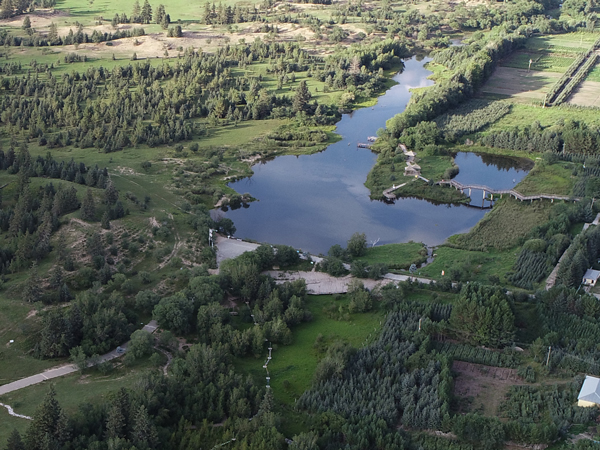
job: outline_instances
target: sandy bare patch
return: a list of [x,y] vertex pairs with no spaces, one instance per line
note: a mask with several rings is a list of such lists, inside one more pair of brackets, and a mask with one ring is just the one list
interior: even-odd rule
[[498,67],[488,81],[482,88],[482,92],[504,95],[520,98],[534,99],[543,100],[547,92],[554,83],[561,75],[560,73],[546,72],[512,68],[508,67]]
[[26,319],[29,319],[37,315],[37,310],[35,309],[33,309],[27,314]]
[[[334,277],[326,273],[313,271],[311,272],[297,272],[267,271],[265,273],[273,277],[277,283],[282,283],[286,281],[294,281],[300,279],[305,279],[307,287],[307,293],[315,295],[345,293],[348,291],[348,285],[355,278],[350,275],[342,277]],[[362,279],[364,286],[370,290],[394,282],[393,280],[387,279],[380,280]]]
[[125,167],[117,166],[116,169],[121,175],[142,175],[139,173],[135,172],[135,170],[129,167]]
[[155,217],[151,217],[149,218],[150,226],[153,228],[160,228],[161,225],[159,223]]
[[600,107],[600,82],[592,81],[583,81],[575,91],[569,98],[568,103],[581,106],[585,106]]
[[[49,9],[39,9],[34,12],[27,14],[29,17],[31,22],[31,26],[36,29],[49,27],[53,22],[58,24],[60,20],[65,20],[63,19],[69,15],[64,11]],[[0,20],[0,26],[3,26],[21,28],[25,15],[21,15],[12,18]]]

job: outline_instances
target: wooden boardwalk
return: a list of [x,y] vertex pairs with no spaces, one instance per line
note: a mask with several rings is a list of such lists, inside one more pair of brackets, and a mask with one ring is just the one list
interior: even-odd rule
[[552,201],[556,200],[575,201],[580,201],[581,199],[576,197],[556,195],[552,194],[540,194],[527,196],[520,193],[514,189],[493,189],[485,185],[471,184],[468,185],[452,180],[447,181],[443,180],[435,183],[439,185],[448,185],[453,187],[463,193],[468,190],[469,191],[468,195],[470,198],[472,190],[482,190],[484,198],[487,193],[491,194],[493,200],[493,195],[502,195],[507,194],[521,201],[531,201],[535,200],[548,199]]

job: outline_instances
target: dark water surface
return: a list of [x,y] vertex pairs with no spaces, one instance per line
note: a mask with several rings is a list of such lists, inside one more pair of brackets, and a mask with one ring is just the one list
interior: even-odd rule
[[[523,158],[510,158],[493,155],[460,152],[455,155],[455,162],[460,168],[459,174],[453,179],[465,185],[482,185],[494,189],[505,189],[512,188],[522,180],[533,166],[533,161]],[[472,190],[471,197],[471,205],[489,207],[491,203],[483,198],[483,190]]]
[[[315,254],[324,253],[334,244],[344,245],[354,232],[365,232],[369,241],[379,239],[379,244],[421,241],[429,245],[439,244],[453,234],[466,232],[484,216],[485,210],[464,206],[434,205],[426,201],[415,199],[398,199],[393,205],[371,200],[363,183],[378,157],[369,150],[356,148],[357,142],[364,142],[385,124],[386,120],[405,109],[411,95],[408,89],[432,85],[426,77],[432,73],[422,66],[429,60],[414,57],[405,62],[405,70],[393,78],[398,83],[381,96],[375,108],[365,108],[343,116],[335,131],[344,138],[339,142],[331,145],[323,152],[313,155],[283,156],[253,167],[255,175],[229,185],[240,193],[248,192],[259,200],[248,207],[226,212],[217,212],[233,220],[237,229],[236,236],[274,244],[286,244]],[[512,187],[512,180],[527,174],[514,167],[507,172],[494,166],[486,166],[478,155],[459,154],[456,159],[461,169],[458,178],[471,176],[471,172],[485,171],[484,184],[494,187]],[[500,186],[490,185],[492,174],[500,173],[496,179]],[[399,178],[396,183],[405,182]]]

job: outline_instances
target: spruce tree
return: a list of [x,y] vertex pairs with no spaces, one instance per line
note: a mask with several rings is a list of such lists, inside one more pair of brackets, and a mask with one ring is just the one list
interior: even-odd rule
[[152,9],[148,1],[149,0],[145,0],[141,11],[141,22],[145,24],[149,24],[152,20]]
[[96,213],[95,202],[93,196],[92,189],[88,188],[85,196],[81,206],[81,218],[87,221],[91,221],[95,220]]
[[294,112],[306,111],[308,108],[308,103],[311,98],[311,94],[309,90],[305,80],[302,80],[296,89],[296,92],[293,101],[292,107]]
[[163,23],[162,22],[166,14],[164,5],[160,3],[154,15],[154,22],[159,25]]
[[49,285],[53,288],[59,288],[62,286],[63,282],[64,275],[63,270],[60,266],[61,265],[56,265],[52,271],[49,282]]
[[[43,401],[37,408],[33,416],[33,419],[27,433],[26,442],[26,448],[29,450],[41,450],[45,448],[59,448],[57,433],[58,429],[63,427],[65,421],[61,418],[62,414],[62,410],[56,398],[56,393],[53,385],[51,385],[50,390],[46,395]],[[64,430],[61,430],[61,434],[65,435]],[[59,421],[61,424],[59,428]]]
[[25,450],[25,446],[22,440],[20,433],[15,429],[13,429],[13,430],[9,436],[7,443],[6,450]]
[[41,280],[38,273],[37,263],[34,261],[30,270],[28,279],[26,280],[25,285],[23,291],[23,299],[29,303],[33,303],[38,301],[42,298],[43,292],[41,286]]
[[135,413],[131,435],[131,439],[134,444],[140,448],[147,448],[145,447],[155,448],[158,444],[158,436],[149,416],[145,406],[141,405]]
[[62,302],[67,302],[73,299],[73,297],[66,283],[63,283],[59,290],[59,301]]
[[140,21],[141,10],[139,2],[139,0],[135,0],[131,15],[131,22],[132,22],[136,23]]
[[103,215],[101,220],[101,224],[102,228],[108,230],[111,228],[110,219],[110,215],[108,210],[106,210]]
[[13,14],[14,9],[13,5],[12,0],[2,0],[2,2],[0,6],[0,18],[5,19],[11,17]]

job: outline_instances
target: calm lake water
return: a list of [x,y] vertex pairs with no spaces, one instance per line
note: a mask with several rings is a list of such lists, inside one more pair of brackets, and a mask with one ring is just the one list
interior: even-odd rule
[[[422,66],[430,59],[413,57],[405,62],[405,70],[393,78],[399,83],[382,95],[374,108],[365,108],[343,116],[335,131],[344,138],[319,154],[298,156],[282,156],[268,162],[254,165],[254,176],[229,184],[239,193],[248,192],[259,200],[237,210],[216,213],[232,219],[237,229],[236,237],[277,244],[285,244],[314,254],[325,253],[334,244],[344,245],[354,232],[365,232],[369,241],[379,240],[379,244],[419,241],[431,245],[440,244],[453,234],[466,232],[482,218],[487,211],[467,206],[435,205],[423,200],[413,199],[399,199],[393,204],[369,200],[369,190],[363,186],[368,173],[375,163],[377,156],[367,149],[359,149],[355,145],[376,134],[377,129],[385,126],[386,120],[405,109],[411,95],[408,89],[428,86],[433,83],[426,78],[432,73]],[[513,186],[528,173],[523,165],[505,159],[494,161],[486,156],[486,161],[476,154],[462,153],[455,157],[461,171],[456,179],[461,182],[481,183],[494,188]],[[481,197],[475,197],[473,204],[481,203]]]

